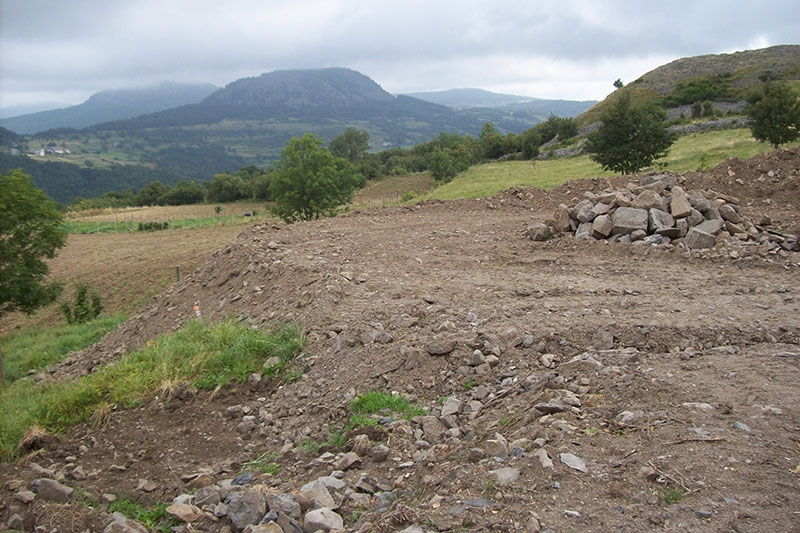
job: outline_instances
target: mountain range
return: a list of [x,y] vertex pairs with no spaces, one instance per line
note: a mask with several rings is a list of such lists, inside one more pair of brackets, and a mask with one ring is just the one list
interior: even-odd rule
[[[30,135],[54,129],[70,128],[77,129],[158,113],[143,121],[152,124],[162,120],[166,124],[212,122],[217,119],[274,119],[298,114],[321,116],[348,113],[354,118],[371,118],[376,106],[413,114],[435,111],[432,107],[423,108],[419,101],[437,104],[458,110],[489,108],[502,129],[516,130],[535,124],[553,114],[560,116],[576,116],[595,103],[563,100],[550,100],[494,93],[480,89],[460,89],[393,96],[367,77],[346,69],[333,69],[315,70],[285,70],[237,80],[222,89],[210,84],[167,84],[141,89],[110,90],[97,93],[79,105],[4,118],[0,119],[0,126],[19,134]],[[168,113],[159,113],[192,104],[203,105]],[[468,121],[477,117],[474,111],[460,113]],[[514,111],[523,116],[510,119]],[[461,124],[457,129],[471,126]]]
[[0,119],[0,125],[19,134],[33,134],[51,129],[66,128],[78,129],[104,122],[130,118],[176,107],[199,102],[219,88],[212,84],[189,84],[165,83],[156,86],[134,89],[109,90],[96,93],[81,104],[58,109],[47,110]]

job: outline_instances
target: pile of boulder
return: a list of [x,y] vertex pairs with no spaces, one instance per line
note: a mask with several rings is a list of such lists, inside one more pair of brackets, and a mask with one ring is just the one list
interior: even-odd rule
[[586,192],[583,199],[572,207],[561,204],[554,212],[553,220],[531,226],[527,235],[534,240],[545,240],[554,233],[574,233],[576,238],[608,240],[624,243],[643,242],[653,244],[681,243],[690,250],[714,248],[718,238],[726,236],[743,241],[752,241],[788,251],[800,251],[800,244],[796,235],[766,229],[770,222],[767,218],[756,224],[740,212],[738,198],[711,190],[698,191],[686,190],[677,183],[679,178],[668,173],[643,177],[638,184],[630,184],[620,189],[607,189],[599,193]]

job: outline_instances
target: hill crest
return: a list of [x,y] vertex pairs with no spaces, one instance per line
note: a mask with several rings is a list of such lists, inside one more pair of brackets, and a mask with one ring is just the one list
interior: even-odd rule
[[385,103],[396,101],[394,97],[384,90],[374,81],[365,75],[353,70],[338,68],[292,70],[280,70],[262,74],[257,77],[243,78],[232,82],[225,87],[213,93],[201,102],[202,106],[217,105],[235,105],[251,107],[272,106],[284,106],[291,109],[316,108],[332,106],[337,107],[361,104],[366,102]]

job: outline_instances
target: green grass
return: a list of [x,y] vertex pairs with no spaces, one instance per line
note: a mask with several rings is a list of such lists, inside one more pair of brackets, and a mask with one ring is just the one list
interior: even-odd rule
[[280,465],[275,461],[278,459],[278,455],[271,452],[267,452],[255,459],[244,463],[243,467],[244,471],[257,471],[269,475],[276,475],[280,470]]
[[373,390],[367,392],[351,401],[350,406],[351,415],[344,430],[367,426],[374,426],[379,423],[379,419],[376,415],[384,416],[395,415],[408,419],[414,416],[425,414],[425,409],[410,402],[402,396],[380,391]]
[[[448,183],[424,195],[418,197],[414,201],[430,199],[451,200],[461,198],[471,198],[490,197],[511,187],[533,187],[549,190],[571,179],[588,179],[596,177],[611,177],[617,174],[605,171],[586,154],[574,157],[544,160],[492,162],[473,166]],[[672,147],[668,155],[658,167],[662,170],[679,173],[713,167],[730,158],[746,159],[773,150],[768,144],[755,141],[747,128],[734,129],[701,133],[694,136],[681,136]]]
[[134,501],[126,497],[124,497],[110,503],[109,510],[111,513],[118,512],[141,523],[149,530],[164,531],[168,532],[171,531],[171,526],[176,526],[180,524],[176,519],[170,516],[166,511],[168,504],[163,502],[156,505],[153,509],[149,509]]
[[108,332],[114,330],[125,318],[122,314],[111,317],[102,317],[82,324],[62,325],[44,329],[31,327],[10,333],[0,337],[0,346],[4,355],[4,360],[7,382],[13,382],[31,373],[40,371],[66,357],[70,352],[81,349],[99,340]]
[[[263,213],[254,217],[246,217],[227,215],[189,219],[176,219],[161,221],[168,224],[167,228],[157,231],[163,231],[177,229],[192,229],[219,226],[252,225],[254,221],[265,221],[268,215]],[[118,233],[134,232],[139,231],[140,221],[99,221],[67,220],[64,225],[68,233],[73,234]]]
[[680,488],[672,487],[666,487],[664,494],[664,502],[667,504],[674,504],[679,502],[683,500],[684,492]]
[[8,461],[16,457],[18,444],[29,429],[37,427],[49,432],[59,432],[77,423],[100,418],[113,406],[130,407],[137,405],[141,400],[160,391],[168,393],[179,384],[188,383],[199,389],[209,389],[235,382],[243,382],[252,373],[260,370],[267,359],[277,357],[287,369],[292,359],[302,350],[305,340],[300,330],[290,325],[276,326],[262,333],[232,319],[213,325],[193,321],[177,332],[159,337],[146,346],[91,374],[73,381],[39,384],[27,379],[16,380],[0,393],[0,460]]

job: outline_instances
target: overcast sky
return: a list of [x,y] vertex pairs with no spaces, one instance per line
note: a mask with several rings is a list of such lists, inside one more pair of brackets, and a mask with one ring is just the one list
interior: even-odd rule
[[778,44],[800,44],[800,0],[674,0],[670,1],[624,0],[391,0],[0,0],[0,108],[46,102],[74,106],[100,90],[150,85],[165,81],[209,82],[221,87],[239,78],[282,69],[342,66],[364,73],[392,94],[469,87],[542,98],[601,100],[611,92],[617,77],[628,83],[657,67],[683,57],[756,49]]

